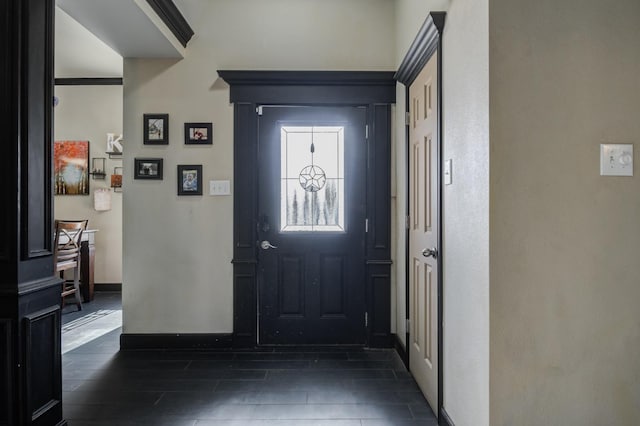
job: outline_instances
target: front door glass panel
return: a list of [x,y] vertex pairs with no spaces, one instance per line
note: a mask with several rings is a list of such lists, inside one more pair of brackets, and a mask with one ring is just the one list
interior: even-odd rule
[[344,218],[344,126],[281,126],[281,203],[280,228],[281,232],[345,232]]

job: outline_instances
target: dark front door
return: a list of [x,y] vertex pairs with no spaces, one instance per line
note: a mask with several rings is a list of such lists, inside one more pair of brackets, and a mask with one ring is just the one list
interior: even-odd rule
[[365,344],[365,230],[366,192],[366,107],[288,107],[264,106],[259,121],[258,175],[259,239],[259,340],[261,344]]

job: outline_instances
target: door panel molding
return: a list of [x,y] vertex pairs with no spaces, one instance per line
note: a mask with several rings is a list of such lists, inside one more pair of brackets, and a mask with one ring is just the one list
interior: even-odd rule
[[[302,317],[305,309],[306,299],[304,284],[304,272],[306,268],[306,261],[305,256],[301,255],[284,254],[279,256],[277,273],[278,277],[278,317],[290,317],[298,318]],[[286,291],[286,289],[290,289],[295,291]],[[289,283],[294,285],[287,285]]]
[[[438,123],[435,141],[439,155],[437,175],[440,176],[440,172],[443,168],[442,149],[444,140],[442,132],[443,124],[442,107],[443,103],[442,66],[443,50],[442,35],[446,18],[446,12],[430,12],[415,38],[396,73],[394,78],[405,86],[405,113],[409,115],[411,99],[409,95],[409,88],[432,56],[437,52],[437,77],[436,110]],[[443,405],[443,334],[443,276],[442,253],[438,256],[437,305],[438,309],[437,322],[438,337],[437,342],[438,376],[438,404],[437,411],[439,424],[446,424],[449,420]],[[406,159],[405,157],[407,187],[405,211],[407,216],[410,215],[410,196],[412,191],[409,156],[412,143],[409,134],[412,116],[405,127]],[[409,295],[411,290],[409,281],[411,262],[409,247],[409,229],[407,229],[405,249],[407,261],[405,265],[406,279],[406,294]],[[437,185],[438,217],[442,218],[442,183],[440,178]],[[437,223],[439,238],[438,247],[442,248],[442,220]],[[412,338],[408,329],[404,340],[407,344],[406,352],[407,358],[409,353],[408,347]],[[405,310],[408,319],[411,307],[409,297],[405,301]]]
[[62,395],[61,381],[60,322],[60,310],[59,305],[54,305],[25,316],[23,320],[24,352],[23,364],[27,366],[24,372],[25,392],[31,396],[26,412],[25,418],[35,421],[57,405],[61,405]]
[[[262,114],[259,118],[258,210],[260,219],[258,235],[260,241],[267,240],[278,246],[277,250],[259,250],[258,277],[259,344],[366,344],[365,226],[366,222],[366,169],[367,149],[366,132],[368,108],[360,106],[262,106]],[[283,206],[285,190],[293,203],[292,191],[297,191],[298,208],[309,222],[320,221],[319,209],[312,213],[311,204],[322,203],[320,194],[328,195],[321,190],[311,194],[301,190],[297,174],[308,161],[304,153],[291,157],[290,151],[295,152],[296,140],[304,144],[293,129],[303,132],[306,126],[313,126],[322,134],[322,128],[326,127],[336,145],[330,147],[322,136],[316,142],[316,154],[328,153],[327,149],[335,153],[324,157],[318,164],[328,168],[327,183],[331,179],[342,179],[342,183],[336,183],[336,204],[341,230],[328,232],[308,230],[301,232],[286,231],[284,226],[300,226],[298,211],[295,221],[282,213],[292,213],[292,205]],[[276,258],[284,256],[303,258],[299,268],[294,264],[280,264],[280,275]],[[346,258],[343,276],[336,262],[326,263],[327,258]],[[283,315],[276,307],[287,301],[285,312],[294,315]],[[282,179],[293,177],[292,186],[285,184]],[[295,298],[304,295],[304,304],[296,303]],[[303,138],[314,138],[312,132]],[[304,205],[311,216],[306,217]],[[327,274],[333,278],[322,280]],[[335,306],[325,311],[324,306]]]
[[[257,342],[257,237],[258,213],[257,209],[258,107],[262,105],[349,106],[367,106],[367,123],[369,127],[367,158],[367,197],[366,216],[369,220],[366,242],[366,301],[368,313],[367,344],[376,347],[393,345],[390,330],[390,215],[391,201],[390,184],[391,162],[391,104],[395,103],[395,82],[393,72],[344,71],[236,71],[220,70],[218,75],[230,85],[230,100],[234,105],[234,252],[233,256],[234,274],[234,346],[254,346]],[[376,291],[372,290],[372,275],[376,275]],[[376,324],[375,335],[371,324]]]
[[51,0],[3,0],[0,4],[0,18],[4,24],[0,26],[0,121],[4,137],[0,147],[0,178],[7,189],[0,195],[4,204],[0,217],[3,236],[0,246],[0,267],[3,275],[0,285],[0,425],[64,425],[61,400],[60,313],[60,292],[62,281],[54,272],[53,258],[53,187],[52,183],[53,113],[53,49],[55,1]]

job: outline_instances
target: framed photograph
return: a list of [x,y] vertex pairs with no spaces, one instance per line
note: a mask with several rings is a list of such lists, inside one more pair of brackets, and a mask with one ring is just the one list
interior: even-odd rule
[[196,145],[212,144],[213,140],[213,123],[185,123],[184,128],[185,144],[198,144]]
[[89,141],[54,141],[54,195],[89,195]]
[[202,195],[202,165],[177,165],[177,175],[178,195]]
[[165,145],[169,143],[169,118],[168,114],[143,114],[143,128],[144,144],[152,144]]
[[163,158],[134,158],[134,179],[138,179],[163,180]]

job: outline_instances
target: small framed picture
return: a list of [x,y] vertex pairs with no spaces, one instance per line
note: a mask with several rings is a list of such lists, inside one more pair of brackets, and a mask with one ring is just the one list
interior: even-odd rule
[[196,145],[212,144],[213,140],[213,123],[185,123],[184,128],[185,144],[198,144]]
[[144,144],[150,144],[165,145],[169,143],[169,118],[168,114],[144,114],[143,119],[143,126]]
[[134,158],[134,179],[138,179],[163,180],[163,158]]
[[177,165],[177,175],[178,195],[202,195],[202,165]]

